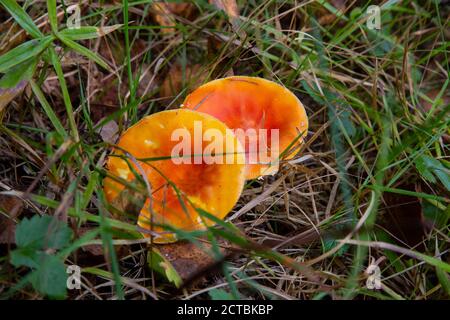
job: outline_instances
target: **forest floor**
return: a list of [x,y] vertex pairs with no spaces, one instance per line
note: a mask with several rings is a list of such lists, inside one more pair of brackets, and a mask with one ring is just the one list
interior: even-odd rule
[[[80,29],[76,29],[77,11],[63,1],[24,1],[0,0],[0,127],[0,297],[20,299],[60,298],[75,299],[397,299],[448,299],[450,295],[450,174],[449,1],[225,1],[217,0],[188,3],[141,1],[80,1]],[[277,82],[295,93],[305,106],[309,119],[309,130],[302,149],[294,159],[283,161],[277,174],[248,182],[228,221],[208,231],[209,246],[199,248],[199,240],[188,234],[185,241],[160,250],[176,256],[151,270],[147,259],[152,246],[140,235],[132,218],[122,219],[105,200],[101,185],[105,174],[105,160],[121,133],[146,115],[178,107],[189,93],[204,82],[233,75],[257,76]],[[66,288],[67,267],[73,265],[81,267],[81,288]],[[208,260],[220,245],[226,253],[218,261]],[[178,289],[174,284],[178,278],[185,282]]]

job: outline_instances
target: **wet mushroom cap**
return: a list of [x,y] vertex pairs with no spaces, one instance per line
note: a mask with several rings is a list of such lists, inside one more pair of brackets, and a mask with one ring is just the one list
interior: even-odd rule
[[[260,148],[256,151],[261,155],[266,155],[275,161],[282,152],[285,160],[293,157],[306,136],[308,128],[308,120],[304,106],[292,92],[277,83],[264,79],[255,77],[235,76],[216,80],[207,83],[193,91],[184,101],[183,107],[209,114],[224,122],[230,129],[268,129],[266,139],[268,148]],[[278,170],[277,166],[267,162],[249,163],[246,168],[246,179],[253,179],[263,175],[272,174]],[[278,129],[279,141],[278,148],[271,146],[271,129]],[[238,136],[246,151],[247,161],[251,153],[249,149],[251,137],[246,136],[244,141],[242,136]],[[290,152],[284,152],[289,147]]]
[[[104,181],[104,191],[108,201],[113,202],[125,188],[124,184],[117,180],[135,181],[137,173],[151,186],[152,197],[147,197],[138,219],[138,225],[145,229],[153,231],[155,243],[164,243],[176,241],[176,236],[163,226],[189,231],[205,229],[206,225],[214,225],[212,221],[200,216],[196,208],[200,208],[222,220],[231,210],[241,194],[245,180],[245,157],[241,144],[224,123],[207,114],[184,109],[158,112],[144,118],[127,130],[121,137],[114,152],[107,161],[107,168],[110,174],[118,179],[106,177]],[[206,141],[200,136],[200,154],[195,153],[199,135],[195,135],[200,125],[203,133],[211,129],[224,136],[223,143],[220,139],[216,146],[223,148],[223,153],[216,152],[202,153],[214,139]],[[180,150],[180,143],[186,140],[190,149]],[[210,159],[215,156],[219,163],[206,163],[205,159]],[[174,136],[174,132],[180,132],[186,136]],[[176,147],[176,156],[170,157]],[[184,139],[187,135],[190,135],[190,140]],[[183,158],[185,163],[180,163]],[[150,236],[148,232],[144,236]]]

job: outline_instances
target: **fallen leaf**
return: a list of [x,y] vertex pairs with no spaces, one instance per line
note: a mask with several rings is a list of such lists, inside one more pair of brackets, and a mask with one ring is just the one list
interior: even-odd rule
[[189,3],[169,3],[160,1],[162,2],[153,2],[151,5],[150,10],[156,22],[161,26],[166,27],[161,29],[161,32],[166,33],[170,33],[174,32],[175,28],[169,28],[175,25],[175,20],[174,15],[178,15],[187,18],[190,16],[194,8],[193,4]]
[[209,0],[210,4],[212,4],[216,6],[219,10],[223,10],[231,19],[235,19],[238,18],[239,14],[239,10],[237,5],[236,0]]
[[6,106],[20,93],[24,90],[28,83],[28,81],[22,80],[15,87],[11,88],[0,88],[0,120],[1,118],[1,113]]
[[346,9],[345,8],[345,6],[346,0],[332,0],[330,1],[334,7],[340,10]]
[[140,212],[144,205],[146,197],[144,193],[125,188],[124,190],[120,192],[116,198],[111,202],[111,205],[114,209],[112,213],[123,221],[126,221],[132,223],[136,223],[138,217]]
[[[160,88],[160,97],[163,98],[173,99],[174,98],[181,93],[184,88],[186,88],[186,93],[188,93],[190,88],[194,88],[199,86],[207,79],[208,73],[203,69],[201,65],[197,64],[190,66],[186,66],[183,78],[183,67],[178,63],[174,63],[170,69]],[[181,95],[177,97],[177,102],[181,103],[185,96]],[[173,104],[178,107],[177,103]]]
[[[20,215],[23,209],[23,203],[18,197],[4,195],[0,195],[0,243],[7,244],[11,243],[15,243],[15,232],[16,224],[13,220]],[[18,210],[12,210],[17,206],[18,206]],[[12,216],[11,213],[15,213],[16,213]]]
[[[184,285],[193,283],[204,277],[212,269],[214,269],[221,260],[216,260],[210,252],[212,248],[211,244],[207,243],[203,243],[203,249],[191,242],[185,241],[180,241],[175,243],[157,245],[153,245],[152,249],[148,253],[147,260],[150,267],[151,268],[164,276],[177,287]],[[225,249],[223,245],[221,249],[221,253],[224,257],[232,251]],[[222,240],[222,245],[226,244]]]
[[[423,239],[425,235],[425,228],[424,219],[421,202],[417,197],[390,193],[386,193],[382,196],[385,202],[387,214],[383,217],[384,219],[382,224],[396,240],[402,242],[410,247],[422,252],[425,250]],[[412,185],[404,185],[396,187],[405,190],[415,191],[415,187]]]
[[[323,7],[321,7],[318,11],[318,21],[320,25],[328,25],[334,23],[337,17],[336,13],[332,13]],[[331,1],[330,1],[332,6],[336,9],[337,9],[339,13],[344,13],[346,8],[345,4],[345,0],[333,0]]]
[[192,3],[183,2],[179,3],[173,2],[168,2],[170,3],[166,3],[171,13],[177,15],[185,17],[189,17],[193,11],[194,7]]
[[[128,98],[130,91],[128,77],[125,72],[121,79],[111,76],[110,74],[106,75],[98,71],[95,65],[91,64],[89,92],[92,97],[91,108],[91,116],[94,123],[96,123],[105,117],[118,110],[122,104],[123,99]],[[154,84],[152,81],[154,74],[148,64],[144,63],[139,59],[135,59],[136,56],[140,56],[148,50],[148,43],[142,40],[138,39],[133,42],[130,54],[133,60],[132,65],[133,74],[139,78],[138,84],[136,90],[136,97],[144,99],[139,105],[139,108],[144,108],[148,105],[145,101],[145,97],[154,90]],[[126,56],[125,48],[119,44],[112,44],[102,40],[99,50],[99,55],[111,64],[117,66],[123,63]]]
[[113,144],[117,141],[118,137],[118,132],[119,128],[116,122],[114,121],[109,121],[109,122],[99,129],[99,133],[103,140],[104,141]]

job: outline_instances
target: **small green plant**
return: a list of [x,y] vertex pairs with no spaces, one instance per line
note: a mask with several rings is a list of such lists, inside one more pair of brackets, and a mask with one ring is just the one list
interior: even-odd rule
[[62,250],[68,247],[71,241],[73,234],[72,230],[62,221],[47,215],[40,216],[36,215],[30,219],[24,218],[18,225],[16,229],[15,238],[17,248],[11,252],[11,263],[16,267],[28,267],[31,271],[26,278],[38,292],[51,298],[65,298],[67,293],[66,288],[67,274],[63,259],[57,254]]
[[[84,26],[77,29],[67,29],[59,30],[58,26],[57,9],[56,0],[47,0],[47,6],[48,14],[52,32],[48,35],[44,35],[25,11],[15,0],[1,0],[0,2],[16,21],[33,39],[26,42],[11,50],[0,57],[0,73],[5,73],[0,80],[0,88],[8,88],[13,87],[23,80],[30,80],[35,70],[37,62],[41,59],[53,66],[61,86],[62,91],[72,136],[75,141],[79,141],[79,135],[74,116],[72,103],[57,52],[55,49],[57,39],[67,47],[92,60],[105,69],[109,69],[108,64],[94,52],[76,42],[79,40],[91,39],[104,35],[117,29],[120,25],[113,26],[108,28],[101,28],[90,26]],[[37,96],[42,96],[38,87],[34,86],[33,88]],[[54,114],[50,111],[49,117],[55,120]],[[60,128],[58,122],[54,123],[55,127]],[[42,99],[40,103],[47,104]],[[44,107],[48,111],[50,109]]]

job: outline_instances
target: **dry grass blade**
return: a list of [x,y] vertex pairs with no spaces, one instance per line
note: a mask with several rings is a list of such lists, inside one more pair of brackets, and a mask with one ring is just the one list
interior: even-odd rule
[[232,221],[236,219],[240,216],[246,213],[268,197],[281,185],[283,181],[286,177],[286,175],[284,175],[276,180],[273,184],[262,193],[243,206],[243,207],[233,214],[228,218],[227,219],[228,221]]
[[23,80],[13,88],[0,88],[0,121],[1,123],[2,113],[3,115],[3,110],[13,99],[21,93],[22,93],[28,83],[24,80]]

